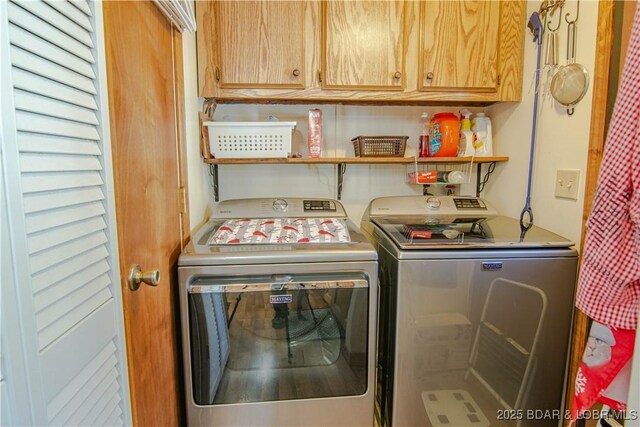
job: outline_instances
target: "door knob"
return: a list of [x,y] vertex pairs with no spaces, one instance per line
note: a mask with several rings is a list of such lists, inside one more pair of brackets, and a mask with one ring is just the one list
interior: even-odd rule
[[143,272],[139,265],[135,264],[131,266],[127,280],[130,290],[135,291],[140,287],[141,283],[144,283],[150,286],[157,286],[160,281],[160,273],[159,269]]

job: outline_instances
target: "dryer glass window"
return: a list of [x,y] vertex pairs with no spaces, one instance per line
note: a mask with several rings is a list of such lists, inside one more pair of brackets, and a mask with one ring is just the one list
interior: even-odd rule
[[368,281],[362,276],[344,275],[306,276],[275,276],[235,278],[201,278],[192,283],[189,293],[189,315],[194,401],[200,405],[242,403],[357,395],[365,394],[367,381]]

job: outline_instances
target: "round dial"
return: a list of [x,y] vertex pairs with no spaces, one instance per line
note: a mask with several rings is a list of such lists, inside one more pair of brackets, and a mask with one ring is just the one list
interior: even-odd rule
[[288,207],[288,203],[283,199],[275,199],[272,205],[274,211],[279,212],[284,212],[286,211]]
[[441,202],[439,198],[435,197],[428,197],[426,200],[426,204],[427,208],[433,210],[437,210],[441,206]]
[[439,218],[435,217],[428,217],[427,219],[426,217],[425,224],[428,225],[435,225],[439,224],[440,221]]

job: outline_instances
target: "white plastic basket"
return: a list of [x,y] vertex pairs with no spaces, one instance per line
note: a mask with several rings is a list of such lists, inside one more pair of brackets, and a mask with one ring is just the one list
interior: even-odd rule
[[292,133],[296,126],[296,122],[206,122],[202,124],[208,128],[209,143],[211,155],[216,158],[287,158],[291,150]]

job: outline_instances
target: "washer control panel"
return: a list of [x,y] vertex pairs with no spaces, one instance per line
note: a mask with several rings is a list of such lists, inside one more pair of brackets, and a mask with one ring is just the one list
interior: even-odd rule
[[399,196],[395,197],[385,197],[376,199],[371,202],[369,209],[369,216],[412,216],[419,215],[430,216],[434,215],[441,216],[473,216],[484,217],[497,215],[497,211],[486,201],[478,197],[466,196]]
[[336,212],[336,202],[329,200],[304,200],[303,203],[304,211],[306,212],[313,211],[317,211]]
[[215,209],[212,217],[218,219],[251,218],[265,218],[272,217],[279,218],[294,217],[298,218],[324,217],[341,218],[348,217],[341,203],[335,200],[327,199],[289,198],[257,198],[255,199],[246,199],[228,200],[220,202]]
[[484,201],[478,198],[453,198],[455,206],[458,210],[486,210],[487,207]]

